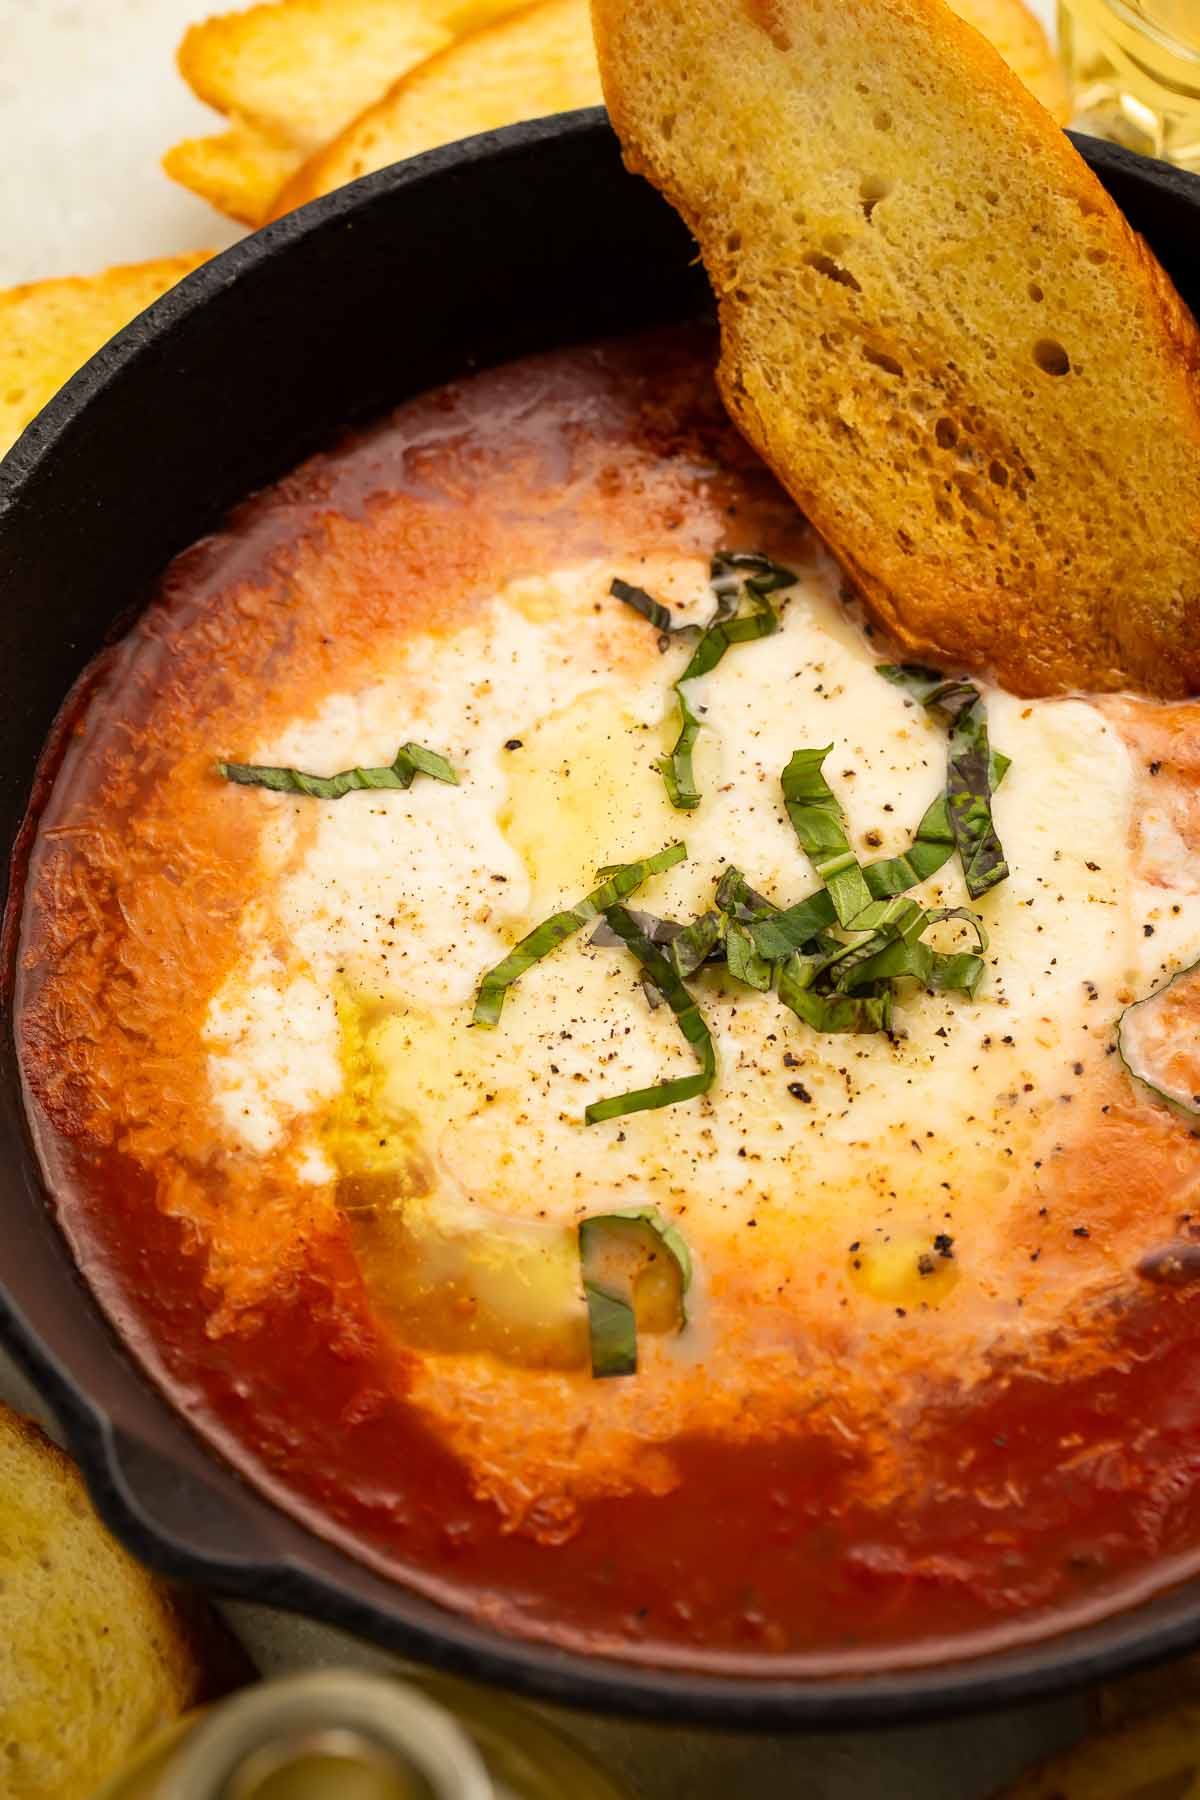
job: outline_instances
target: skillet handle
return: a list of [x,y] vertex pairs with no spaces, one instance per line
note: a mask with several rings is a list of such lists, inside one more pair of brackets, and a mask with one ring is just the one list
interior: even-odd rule
[[263,1504],[227,1466],[199,1473],[189,1459],[168,1457],[146,1441],[116,1425],[102,1425],[102,1456],[82,1458],[96,1506],[118,1538],[140,1559],[167,1576],[222,1585],[236,1580],[251,1567],[261,1576],[265,1565],[279,1565],[279,1542],[270,1542],[257,1515]]

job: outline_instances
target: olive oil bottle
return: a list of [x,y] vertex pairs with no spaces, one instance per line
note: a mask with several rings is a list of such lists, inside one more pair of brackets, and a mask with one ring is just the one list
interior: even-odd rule
[[574,1747],[519,1706],[449,1678],[420,1675],[402,1680],[356,1671],[327,1670],[295,1675],[251,1687],[206,1713],[192,1715],[169,1730],[96,1795],[94,1800],[565,1800],[627,1800],[621,1791]]
[[1200,0],[1059,0],[1059,33],[1061,53],[1073,94],[1077,128],[1200,172]]

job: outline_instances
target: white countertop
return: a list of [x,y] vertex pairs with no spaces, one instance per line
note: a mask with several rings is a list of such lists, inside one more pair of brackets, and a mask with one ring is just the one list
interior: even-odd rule
[[[186,24],[214,9],[197,0],[0,0],[0,286],[229,243],[239,230],[162,175],[158,159],[175,139],[213,127],[213,116],[194,99],[174,69],[173,50]],[[860,1732],[771,1739],[627,1726],[556,1714],[557,1723],[580,1733],[641,1800],[722,1800],[739,1788],[754,1800],[977,1800],[1036,1757],[1074,1739],[1085,1725],[1083,1700],[1065,1700],[985,1718],[873,1734]],[[227,1614],[266,1671],[337,1661],[372,1662],[386,1659],[324,1627],[259,1608],[236,1606]],[[20,1375],[0,1358],[0,1396],[35,1412],[39,1402]],[[1033,0],[1036,10],[1049,19],[1054,0]]]

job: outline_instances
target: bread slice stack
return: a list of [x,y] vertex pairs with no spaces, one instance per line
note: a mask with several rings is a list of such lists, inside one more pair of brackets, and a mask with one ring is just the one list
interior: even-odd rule
[[[305,163],[272,204],[270,216],[277,216],[349,181],[426,150],[481,131],[602,101],[587,0],[539,0],[507,18],[469,33],[405,73],[379,99]],[[956,12],[987,35],[1033,93],[1063,121],[1069,107],[1063,77],[1043,30],[1020,0],[950,0]]]
[[277,199],[272,210],[276,216],[364,174],[457,139],[519,121],[602,103],[587,0],[542,0],[461,39],[406,73],[383,97],[307,163]]
[[[519,0],[274,0],[208,19],[189,29],[179,50],[179,69],[198,97],[226,116],[227,129],[175,145],[165,159],[166,172],[234,218],[254,226],[364,173],[478,130],[600,101],[587,0],[522,5],[513,30],[496,37],[490,26],[513,12]],[[1045,34],[1022,0],[949,0],[954,9],[991,39],[1033,92],[1062,120],[1068,115],[1065,84]]]
[[940,0],[592,0],[603,89],[629,165],[657,184],[694,231],[721,308],[721,389],[732,416],[826,539],[907,654],[989,671],[1018,693],[1124,688],[1171,696],[1200,690],[1200,333],[1167,278],[1066,138],[991,46]]
[[218,15],[194,25],[185,36],[178,53],[179,69],[197,96],[226,117],[226,130],[176,144],[163,160],[167,173],[234,218],[256,227],[269,216],[276,196],[309,156],[335,136],[407,69],[517,4],[519,0],[269,0],[238,11]]

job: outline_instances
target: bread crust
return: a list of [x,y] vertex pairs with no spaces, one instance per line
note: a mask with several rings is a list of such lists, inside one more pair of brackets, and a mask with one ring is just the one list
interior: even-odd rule
[[[986,41],[937,0],[838,0],[849,51],[835,68],[838,88],[817,98],[803,88],[808,67],[831,62],[832,0],[663,0],[657,24],[649,0],[592,0],[604,92],[630,168],[658,185],[695,233],[719,303],[722,337],[719,383],[733,418],[830,545],[877,615],[911,655],[990,671],[1018,693],[1121,688],[1177,696],[1200,690],[1200,333],[1171,283],[1064,135]],[[863,205],[865,224],[837,201],[838,160],[854,171],[878,153],[883,118],[896,156],[921,145],[929,185],[904,214],[903,244],[883,226],[894,195]],[[718,157],[740,134],[708,116],[722,63],[763,76],[766,109],[780,135],[745,145],[740,185],[723,176]],[[998,311],[988,268],[1045,241],[1027,296],[1069,292],[1044,339],[1021,336]],[[943,409],[936,426],[888,466],[901,380]],[[996,236],[954,241],[942,185],[959,183],[967,216],[990,181],[996,184]],[[783,128],[822,109],[833,122],[823,141],[800,134],[785,153]],[[711,154],[685,114],[669,111],[682,93],[713,128]],[[845,388],[827,374],[813,337],[836,341]],[[935,284],[939,256],[957,285],[942,311]],[[794,425],[816,391],[820,400],[810,436]],[[1064,406],[1055,358],[1061,350],[1075,408]],[[761,296],[773,283],[793,285],[773,313]],[[1007,356],[1014,364],[1005,390],[995,379]],[[1013,311],[1033,303],[1014,287]],[[910,153],[909,189],[922,178]],[[883,362],[864,377],[858,358]]]

